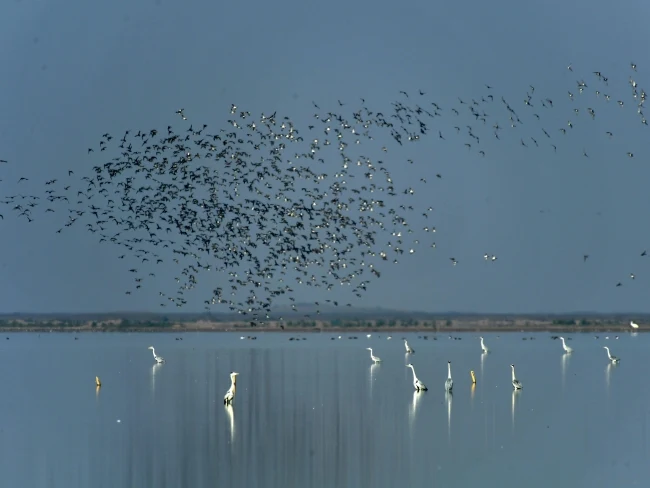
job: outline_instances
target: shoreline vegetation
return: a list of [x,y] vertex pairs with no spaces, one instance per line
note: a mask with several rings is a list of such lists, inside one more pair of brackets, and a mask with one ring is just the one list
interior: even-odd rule
[[640,325],[637,331],[650,331],[650,314],[603,314],[584,312],[560,314],[520,314],[442,313],[407,312],[377,308],[373,309],[317,310],[311,304],[299,308],[299,312],[279,309],[267,320],[254,322],[237,314],[209,313],[185,313],[167,314],[140,312],[90,313],[67,314],[63,313],[41,314],[17,313],[0,315],[0,331],[9,332],[222,332],[242,331],[273,332],[356,332],[441,332],[557,332],[634,331],[630,326],[631,319]]

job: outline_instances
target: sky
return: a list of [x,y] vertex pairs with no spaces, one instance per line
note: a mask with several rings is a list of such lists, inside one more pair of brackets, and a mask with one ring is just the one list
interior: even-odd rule
[[[531,3],[506,0],[457,2],[331,2],[316,4],[286,0],[241,2],[118,0],[100,3],[75,0],[50,1],[5,1],[0,8],[0,62],[3,67],[3,89],[0,95],[0,158],[10,162],[0,167],[0,197],[24,193],[43,194],[46,180],[90,173],[103,155],[87,154],[105,132],[158,128],[179,122],[175,110],[183,107],[192,121],[226,128],[231,103],[254,114],[278,112],[305,126],[313,119],[313,100],[323,109],[336,111],[339,99],[352,108],[363,97],[370,109],[387,112],[405,89],[414,100],[419,89],[444,109],[425,139],[405,149],[392,145],[385,157],[400,188],[415,187],[421,178],[438,182],[416,193],[416,205],[435,209],[425,225],[436,225],[435,249],[424,249],[432,235],[421,235],[422,249],[385,268],[360,300],[344,287],[329,292],[294,286],[296,302],[335,299],[355,306],[438,312],[450,311],[487,313],[650,312],[650,257],[639,256],[650,243],[650,228],[646,223],[649,204],[648,131],[636,113],[628,79],[632,75],[642,88],[649,75],[644,24],[650,5],[635,0],[622,7],[584,1]],[[155,281],[133,295],[125,295],[135,258],[117,259],[123,250],[102,242],[79,226],[57,235],[68,214],[65,207],[29,222],[0,206],[0,230],[0,313],[160,311],[158,291],[174,289],[175,269],[160,268]],[[487,96],[488,83],[502,115],[501,95],[527,119],[519,130],[496,142],[490,125],[473,129],[484,138],[485,158],[465,146],[452,127],[461,125],[450,110],[460,102]],[[202,311],[207,292],[227,279],[213,273],[193,293],[184,311]],[[550,97],[555,105],[536,123],[524,101],[533,85],[535,100]],[[546,127],[558,150],[555,153],[538,130]],[[559,133],[569,120],[579,120],[563,139]],[[599,86],[594,70],[610,78],[608,87]],[[578,95],[578,80],[588,83],[584,94]],[[592,121],[584,111],[592,106],[598,114]],[[483,260],[485,253],[498,256],[495,262]],[[611,90],[609,105],[602,97]]]

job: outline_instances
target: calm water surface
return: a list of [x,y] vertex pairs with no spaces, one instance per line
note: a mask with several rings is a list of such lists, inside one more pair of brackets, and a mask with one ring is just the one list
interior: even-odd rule
[[[442,333],[424,340],[416,334],[374,334],[369,338],[332,340],[329,334],[302,334],[306,340],[289,341],[289,334],[257,334],[257,340],[240,340],[240,333],[185,333],[181,342],[172,334],[79,334],[14,334],[0,337],[0,365],[2,388],[0,395],[0,478],[2,487],[108,487],[249,487],[477,487],[563,487],[646,486],[650,477],[650,388],[645,378],[650,362],[650,335],[621,334],[618,340],[586,334],[572,335],[573,355],[564,357],[560,342],[545,334],[483,334],[490,353],[482,356],[477,334],[457,334],[457,341]],[[223,407],[231,370],[239,372],[237,395],[232,408]],[[414,395],[409,360],[430,391]],[[453,396],[448,398],[443,390],[448,360],[452,360]],[[509,364],[514,363],[524,390],[513,394]],[[622,362],[617,366],[610,366],[603,345],[609,345]],[[154,367],[149,344],[168,362]],[[401,337],[406,337],[417,353],[407,359]],[[384,361],[373,367],[367,347]],[[103,380],[100,392],[94,388],[95,375]],[[469,371],[476,372],[477,385],[472,388]]]

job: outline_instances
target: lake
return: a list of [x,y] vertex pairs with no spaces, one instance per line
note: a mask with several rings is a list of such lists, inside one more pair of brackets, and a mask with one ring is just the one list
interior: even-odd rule
[[[563,487],[646,486],[650,475],[650,391],[646,376],[650,359],[650,334],[614,334],[566,334],[575,352],[565,357],[560,342],[545,333],[483,333],[489,353],[482,355],[477,333],[455,333],[456,341],[446,334],[398,333],[389,341],[386,333],[358,334],[356,340],[329,334],[294,334],[303,340],[290,341],[291,333],[258,333],[255,340],[240,339],[241,333],[124,334],[17,333],[0,335],[0,366],[2,386],[0,397],[0,479],[4,487],[118,488],[211,487],[265,488],[374,487]],[[223,396],[230,385],[229,372],[240,372],[232,409],[223,406]],[[409,361],[429,390],[415,395]],[[453,395],[449,398],[444,391],[448,360],[452,362]],[[514,363],[524,390],[513,393],[510,364]],[[622,359],[619,365],[611,366],[603,346]],[[167,361],[155,367],[149,345]],[[407,358],[402,338],[407,338],[416,353]],[[366,347],[383,361],[374,366]],[[472,388],[469,370],[475,371],[477,384]],[[102,387],[96,392],[95,375],[101,378]]]

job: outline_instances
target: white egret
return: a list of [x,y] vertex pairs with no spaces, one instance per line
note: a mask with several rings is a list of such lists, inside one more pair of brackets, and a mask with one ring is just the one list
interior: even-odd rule
[[96,387],[99,388],[102,386],[101,383],[101,382],[98,376],[97,375],[95,379],[96,383]]
[[448,377],[446,381],[445,382],[445,389],[447,392],[451,392],[453,388],[453,382],[451,374],[451,361],[448,361]]
[[638,329],[639,327],[639,325],[633,321],[630,321],[630,326],[634,329]]
[[373,351],[372,348],[365,348],[370,351],[370,356],[372,361],[376,363],[379,362],[381,362],[381,360],[380,358],[373,355]]
[[427,391],[428,389],[424,383],[423,383],[417,378],[413,365],[409,363],[405,366],[410,368],[412,369],[413,379],[413,384],[416,391]]
[[611,362],[613,363],[617,363],[621,360],[618,357],[611,355],[610,351],[608,346],[604,346],[604,348],[607,352],[608,357]]
[[515,372],[515,368],[514,364],[511,364],[512,374],[512,384],[515,390],[519,390],[523,388],[523,386],[521,382],[516,378]]
[[480,337],[482,352],[484,353],[488,353],[489,351],[489,349],[485,346],[483,337]]
[[163,357],[156,355],[155,350],[153,346],[149,346],[148,349],[152,350],[152,353],[154,358],[157,363],[164,363],[165,361]]
[[412,354],[415,352],[413,348],[412,350],[412,347],[410,347],[406,339],[405,338],[404,343],[407,355],[408,354]]
[[224,397],[224,405],[228,405],[231,404],[234,398],[236,391],[236,378],[239,373],[235,372],[231,372],[230,375],[231,381],[231,385]]
[[473,370],[471,370],[470,373],[471,378],[473,386],[474,385],[476,384],[476,379],[475,374]]
[[570,347],[566,345],[565,339],[564,337],[560,337],[564,351],[568,354],[572,353],[573,349]]

